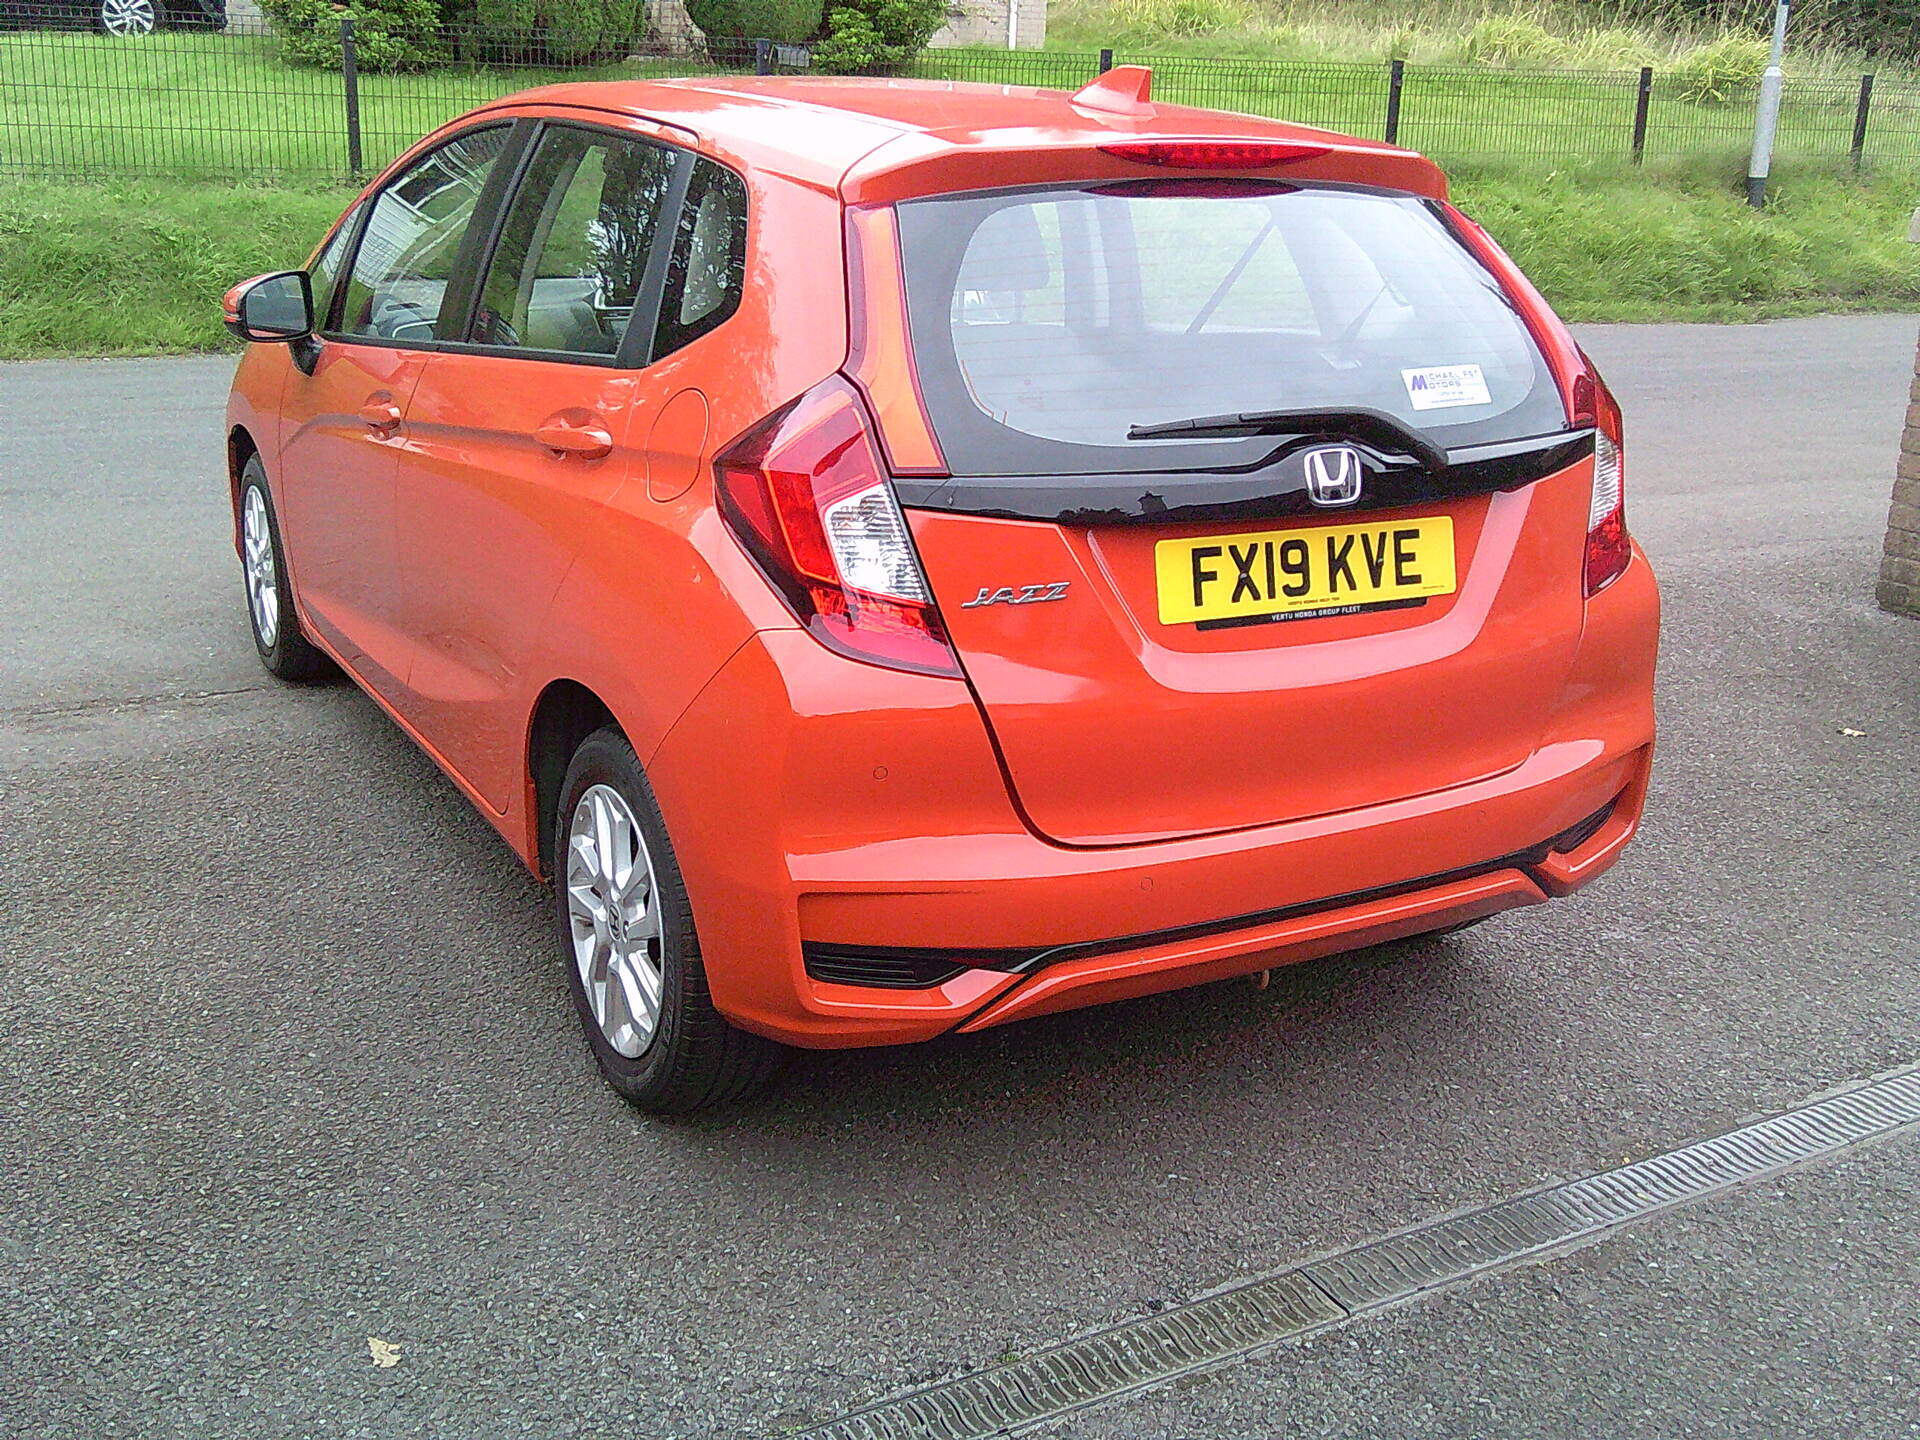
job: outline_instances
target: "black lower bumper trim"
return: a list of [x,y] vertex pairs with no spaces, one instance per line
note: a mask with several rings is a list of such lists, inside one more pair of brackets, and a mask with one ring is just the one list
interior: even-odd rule
[[1487,862],[1374,889],[1133,935],[1040,948],[978,949],[855,946],[821,942],[802,942],[805,970],[812,979],[829,983],[896,989],[932,989],[971,968],[1028,975],[1046,966],[1191,939],[1199,939],[1392,898],[1508,870],[1530,871],[1555,853],[1569,853],[1589,841],[1613,814],[1617,797],[1588,818],[1535,847]]

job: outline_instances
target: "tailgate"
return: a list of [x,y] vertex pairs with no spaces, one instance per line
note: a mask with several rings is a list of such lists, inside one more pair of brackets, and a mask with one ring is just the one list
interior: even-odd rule
[[[1249,525],[1090,527],[913,511],[908,514],[934,592],[1028,818],[1041,833],[1064,843],[1098,846],[1260,825],[1377,804],[1465,783],[1518,765],[1535,749],[1575,655],[1584,615],[1578,580],[1591,462],[1530,487],[1417,510],[1379,512],[1366,518],[1387,540],[1413,518],[1450,518],[1458,588],[1405,607],[1216,626],[1161,621],[1155,553],[1163,542],[1244,534],[1261,528],[1293,538],[1352,528],[1357,516]],[[970,604],[981,593],[1068,582],[1062,599]]]

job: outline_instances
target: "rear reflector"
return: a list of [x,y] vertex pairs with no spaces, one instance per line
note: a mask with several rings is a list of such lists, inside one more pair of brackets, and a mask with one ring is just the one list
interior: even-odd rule
[[1260,169],[1325,156],[1332,146],[1296,142],[1183,140],[1110,143],[1099,147],[1104,153],[1135,163],[1181,169]]
[[863,406],[851,384],[837,375],[761,422],[733,443],[713,462],[721,511],[730,529],[802,623],[824,644],[850,657],[895,669],[958,677],[960,670],[878,455]]

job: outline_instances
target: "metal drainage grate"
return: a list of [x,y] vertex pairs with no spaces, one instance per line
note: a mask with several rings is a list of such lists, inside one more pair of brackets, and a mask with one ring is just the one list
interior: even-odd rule
[[1828,1099],[1653,1158],[1436,1221],[1285,1271],[1239,1283],[1195,1301],[1086,1336],[1017,1361],[900,1395],[805,1432],[801,1440],[967,1440],[1016,1434],[1078,1410],[1252,1355],[1359,1313],[1582,1239],[1890,1132],[1920,1123],[1920,1065]]

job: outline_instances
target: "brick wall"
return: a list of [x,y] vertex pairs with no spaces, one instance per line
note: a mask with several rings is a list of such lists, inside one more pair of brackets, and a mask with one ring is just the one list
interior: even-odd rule
[[1920,359],[1917,363],[1895,482],[1877,594],[1880,605],[1886,610],[1920,616]]

